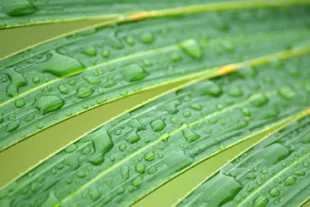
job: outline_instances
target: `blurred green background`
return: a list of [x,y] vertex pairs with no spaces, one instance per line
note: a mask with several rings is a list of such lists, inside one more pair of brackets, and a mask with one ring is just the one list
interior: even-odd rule
[[[6,184],[26,170],[51,154],[56,152],[81,136],[90,130],[138,104],[164,92],[170,88],[177,86],[178,84],[171,85],[162,87],[138,94],[130,96],[121,100],[113,102],[89,111],[71,119],[65,121],[41,132],[0,153],[0,167],[1,165],[0,187]],[[164,185],[136,203],[133,207],[155,207],[159,206],[164,207],[170,207],[186,194],[186,192],[193,188],[213,173],[223,165],[231,160],[240,153],[259,141],[259,137],[245,141],[201,163]],[[34,44],[38,44],[51,38],[89,26],[99,23],[98,19],[91,21],[86,21],[33,26],[29,27],[3,30],[0,30],[0,59],[1,59],[13,53],[16,53]],[[307,202],[304,207],[310,206],[310,202]]]

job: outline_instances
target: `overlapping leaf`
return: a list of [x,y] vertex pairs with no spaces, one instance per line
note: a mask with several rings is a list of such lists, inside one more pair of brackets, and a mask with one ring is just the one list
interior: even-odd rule
[[243,8],[250,7],[254,5],[261,7],[270,6],[298,4],[306,4],[310,2],[303,0],[293,0],[271,1],[262,0],[258,1],[243,1],[207,0],[196,0],[186,1],[172,0],[168,1],[160,0],[149,0],[145,1],[133,0],[110,1],[94,0],[52,0],[16,0],[12,1],[6,0],[1,0],[0,5],[0,28],[6,28],[47,23],[88,19],[96,19],[109,20],[112,22],[116,22],[134,20],[149,17],[168,15],[172,15],[176,13],[185,12],[192,13],[213,10],[221,10],[229,8],[234,9],[239,7]]
[[278,207],[287,206],[293,207],[298,206],[310,197],[309,191],[310,189],[310,175],[309,170],[310,160],[310,156],[309,152],[310,148],[310,137],[309,133],[310,127],[310,118],[306,117],[275,135],[266,140],[240,156],[224,167],[215,175],[203,183],[182,201],[177,206],[268,206],[274,206]]
[[205,81],[163,97],[115,120],[101,127],[52,157],[5,188],[1,192],[1,202],[13,206],[96,206],[100,205],[117,206],[128,206],[158,186],[199,162],[243,140],[271,129],[275,130],[291,121],[299,118],[305,115],[304,109],[309,105],[310,97],[310,87],[308,82],[310,75],[310,60],[308,55],[260,66],[244,69],[232,74],[218,78],[213,81]]
[[51,125],[94,107],[125,96],[134,93],[164,84],[205,75],[210,77],[220,75],[214,68],[237,62],[241,62],[293,47],[304,46],[309,43],[309,7],[298,6],[273,9],[250,9],[242,11],[225,11],[218,13],[195,14],[173,17],[166,17],[133,23],[128,23],[94,30],[54,41],[34,48],[24,53],[11,57],[0,62],[0,74],[2,81],[0,89],[1,98],[0,109],[1,115],[0,119],[1,125],[0,146],[4,149],[16,142]]

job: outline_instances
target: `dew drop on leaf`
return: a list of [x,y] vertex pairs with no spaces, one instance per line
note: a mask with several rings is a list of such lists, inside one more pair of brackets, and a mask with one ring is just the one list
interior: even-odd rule
[[77,91],[77,96],[80,98],[86,98],[90,96],[94,93],[94,90],[90,88],[86,88],[82,87],[80,88],[78,88]]
[[63,94],[68,94],[69,92],[67,88],[66,89],[65,85],[62,84],[58,86],[58,90]]
[[153,151],[149,151],[151,152],[147,152],[144,156],[144,159],[148,161],[152,161],[155,157],[155,155]]
[[64,101],[60,98],[56,96],[42,96],[38,98],[35,103],[35,107],[44,115],[45,114],[59,109],[64,105]]
[[5,1],[1,2],[3,11],[8,15],[14,17],[28,15],[34,13],[38,10],[32,3],[27,0],[15,0],[13,1]]
[[284,86],[279,89],[279,93],[283,98],[288,99],[292,99],[296,94],[294,90],[295,89],[290,88],[292,87],[286,86]]
[[20,99],[15,102],[15,106],[18,108],[21,108],[25,106],[25,103],[23,99]]
[[193,40],[189,40],[180,44],[180,46],[184,51],[186,54],[193,58],[197,59],[202,57],[203,56],[203,52],[201,46],[196,42],[198,41],[191,39]]
[[155,38],[153,34],[150,32],[146,32],[144,33],[140,36],[141,40],[144,44],[152,44],[150,43],[154,42]]
[[186,129],[182,130],[183,135],[187,142],[191,143],[191,142],[195,141],[201,137],[197,134],[193,132],[188,128],[184,128]]
[[287,185],[291,185],[295,183],[296,182],[296,178],[292,176],[290,176],[286,178],[285,183]]
[[266,197],[262,196],[259,196],[259,197],[255,199],[254,206],[255,207],[263,207],[267,206],[267,205],[269,201]]
[[153,131],[157,132],[163,130],[166,125],[165,124],[162,120],[158,119],[160,120],[156,120],[151,122],[151,126],[153,130]]
[[138,163],[136,166],[136,171],[141,174],[143,174],[145,171],[145,165],[142,163]]
[[17,121],[14,121],[10,123],[6,126],[6,130],[7,132],[11,132],[15,130],[20,126],[20,122],[16,120]]
[[132,82],[144,79],[148,74],[142,67],[136,64],[132,64],[120,69],[121,70],[121,74],[124,80],[129,81],[127,82]]
[[88,46],[90,47],[86,47],[83,51],[84,54],[90,56],[96,56],[97,54],[96,48],[93,46]]

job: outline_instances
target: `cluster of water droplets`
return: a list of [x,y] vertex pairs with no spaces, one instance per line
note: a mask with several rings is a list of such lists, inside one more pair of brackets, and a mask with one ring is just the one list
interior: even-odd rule
[[[86,136],[76,143],[71,145],[3,190],[0,196],[2,200],[12,206],[26,205],[44,205],[50,206],[64,201],[63,206],[98,204],[129,204],[156,186],[166,181],[189,166],[223,149],[264,126],[286,117],[288,109],[296,112],[304,108],[309,102],[309,86],[304,82],[309,72],[302,69],[309,65],[308,57],[289,60],[284,63],[271,64],[257,68],[247,68],[236,73],[219,78],[213,81],[205,81],[166,96],[127,114],[109,123]],[[42,104],[57,103],[57,107],[63,107],[61,100],[50,97],[48,103],[42,99]],[[47,114],[55,108],[41,107],[39,98],[36,102],[40,112]],[[292,69],[291,65],[298,65],[297,69]],[[275,75],[278,79],[270,79],[270,77]]]
[[[285,48],[287,43],[301,41],[307,36],[301,32],[283,37],[278,47],[276,40],[283,35],[281,29],[287,25],[278,23],[272,26],[264,28],[267,32],[272,29],[281,31],[269,36],[269,42],[265,44],[260,43],[266,35],[256,35],[254,38],[253,33],[260,31],[262,33],[262,28],[255,27],[252,21],[263,21],[276,15],[280,16],[279,22],[293,23],[296,28],[302,27],[303,21],[297,21],[298,17],[287,20],[285,15],[292,13],[297,9],[283,8],[274,11],[261,9],[238,12],[234,11],[215,13],[198,14],[170,19],[161,18],[144,21],[133,24],[126,24],[90,30],[51,42],[13,57],[15,63],[11,66],[5,59],[2,63],[0,90],[2,129],[6,132],[2,134],[0,146],[5,147],[20,139],[76,114],[104,103],[136,92],[140,90],[152,87],[210,68],[257,57],[263,50],[265,55]],[[167,22],[165,27],[158,27],[163,21]],[[229,93],[238,95],[238,88]],[[202,27],[196,25],[208,25],[208,31]],[[299,12],[300,16],[303,17],[303,12]],[[240,33],[246,34],[239,38]],[[275,46],[269,46],[274,42]],[[145,28],[142,32],[140,28]]]
[[[309,183],[309,142],[309,118],[306,117],[274,135],[237,158],[231,163],[227,165],[223,168],[214,176],[201,185],[178,206],[189,206],[199,204],[214,206],[253,206],[257,207],[274,206],[291,206],[297,203],[301,203],[308,197],[305,192]],[[218,190],[214,195],[209,193],[214,190],[215,185]]]

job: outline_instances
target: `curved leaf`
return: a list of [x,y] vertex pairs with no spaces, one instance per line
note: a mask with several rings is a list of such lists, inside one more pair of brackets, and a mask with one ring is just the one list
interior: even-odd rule
[[[218,206],[278,206],[276,207],[288,206],[292,207],[300,205],[306,199],[310,197],[309,191],[310,187],[309,161],[310,155],[309,151],[310,147],[310,137],[309,133],[310,129],[310,118],[307,117],[295,123],[246,152],[224,167],[216,174],[201,184],[183,200],[176,206],[199,206],[203,205]],[[307,113],[310,114],[310,108]]]
[[[305,115],[304,108],[308,106],[310,97],[309,79],[310,73],[307,69],[310,65],[309,55],[283,61],[273,62],[267,65],[247,68],[225,76],[219,77],[213,81],[204,81],[161,98],[157,100],[102,126],[50,158],[40,165],[0,191],[1,202],[14,206],[27,206],[31,205],[40,206],[96,206],[100,205],[115,206],[128,206],[160,185],[201,161],[237,143],[270,129],[275,129],[291,120]],[[287,119],[292,113],[297,115]]]
[[305,0],[293,0],[271,1],[262,0],[258,1],[240,1],[210,0],[198,0],[184,1],[172,0],[168,1],[160,0],[150,0],[146,1],[132,0],[124,0],[116,2],[112,1],[92,0],[68,0],[64,1],[60,0],[46,0],[42,1],[28,0],[16,0],[12,1],[2,0],[0,7],[0,28],[6,28],[47,23],[51,23],[67,21],[74,21],[88,19],[95,19],[110,20],[110,23],[129,21],[151,17],[166,15],[172,15],[182,13],[193,13],[218,10],[247,8],[255,6],[256,7],[266,7],[282,5],[289,5],[308,4],[309,2]]
[[47,127],[97,106],[143,90],[177,81],[205,76],[207,78],[222,75],[223,71],[214,69],[229,64],[243,62],[261,56],[309,43],[309,7],[275,8],[273,9],[252,9],[241,11],[225,11],[221,13],[209,13],[152,19],[135,23],[130,23],[98,29],[50,42],[0,62],[0,75],[2,79],[0,90],[1,133],[0,138],[0,147],[5,148]]

